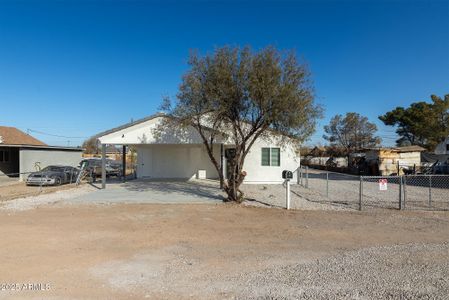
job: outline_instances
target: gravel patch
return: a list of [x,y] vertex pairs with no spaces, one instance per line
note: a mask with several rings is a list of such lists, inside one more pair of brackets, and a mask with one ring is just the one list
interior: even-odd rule
[[[245,197],[247,200],[243,202],[244,205],[255,206],[269,207],[286,208],[286,188],[281,184],[269,184],[265,185],[255,184],[245,184],[241,186],[241,190],[245,193]],[[351,208],[341,203],[331,203],[328,201],[325,203],[318,201],[309,200],[314,198],[309,195],[315,193],[314,191],[305,189],[293,184],[291,186],[291,209],[312,210],[351,210]],[[298,188],[305,191],[298,192]]]
[[[342,252],[331,256],[324,256],[320,259],[302,259],[293,264],[272,263],[266,260],[260,261],[267,269],[231,274],[216,270],[207,270],[207,265],[201,260],[183,255],[186,250],[181,247],[171,247],[138,255],[126,260],[111,262],[91,268],[90,273],[96,278],[107,282],[110,287],[119,290],[127,289],[133,292],[144,291],[150,296],[158,295],[171,298],[180,298],[213,299],[225,298],[230,299],[446,299],[449,294],[449,242],[439,244],[414,244],[374,247]],[[242,270],[246,268],[242,262]]]
[[304,264],[290,265],[266,270],[257,274],[242,274],[238,277],[230,280],[246,282],[240,293],[240,298],[265,299],[422,299],[448,299],[449,291],[449,242],[439,244],[416,244],[375,247],[342,253],[338,255]]
[[47,194],[44,194],[11,200],[0,203],[0,210],[17,211],[21,211],[33,209],[39,206],[44,205],[52,205],[57,203],[63,201],[78,197],[86,194],[91,192],[95,190],[95,188],[89,185],[83,185],[68,189],[62,190]]

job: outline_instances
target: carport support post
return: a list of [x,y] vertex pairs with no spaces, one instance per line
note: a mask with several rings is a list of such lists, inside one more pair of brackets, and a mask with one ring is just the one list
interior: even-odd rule
[[102,170],[102,189],[105,189],[106,185],[106,168],[105,170],[106,164],[106,144],[102,144],[101,146],[102,156],[101,162]]
[[123,145],[122,148],[122,170],[123,182],[125,182],[126,178],[126,145]]

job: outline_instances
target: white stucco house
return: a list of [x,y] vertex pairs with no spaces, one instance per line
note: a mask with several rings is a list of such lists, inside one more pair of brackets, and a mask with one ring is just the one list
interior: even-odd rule
[[[136,173],[138,178],[159,179],[218,179],[218,173],[211,161],[200,137],[194,128],[186,128],[181,131],[173,129],[160,127],[166,117],[162,114],[158,114],[103,132],[96,136],[104,148],[108,145],[120,145],[133,146],[137,152],[137,168]],[[296,171],[300,165],[299,148],[293,143],[281,143],[281,138],[272,133],[269,139],[260,139],[255,142],[245,160],[243,171],[247,172],[244,183],[282,183],[282,170],[289,170],[294,172],[294,182],[296,178]],[[223,139],[218,139],[214,147],[214,158],[223,165],[224,174],[226,174],[226,150],[235,147]]]

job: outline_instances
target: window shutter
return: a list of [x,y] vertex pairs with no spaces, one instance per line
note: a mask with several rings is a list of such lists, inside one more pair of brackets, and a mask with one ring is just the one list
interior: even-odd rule
[[271,148],[271,165],[274,166],[280,166],[280,148]]
[[262,161],[262,166],[270,166],[270,148],[262,148],[262,158],[261,163]]

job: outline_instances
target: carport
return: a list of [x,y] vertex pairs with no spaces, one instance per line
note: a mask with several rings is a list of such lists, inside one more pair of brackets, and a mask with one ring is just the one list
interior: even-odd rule
[[[140,180],[146,180],[185,181],[193,179],[218,179],[218,174],[210,159],[199,135],[193,128],[179,129],[174,129],[164,125],[163,121],[166,116],[159,114],[133,122],[124,125],[99,134],[96,137],[99,141],[101,145],[102,159],[102,188],[106,188],[106,149],[107,145],[122,146],[123,155],[122,160],[124,176],[126,171],[126,148],[132,146],[137,152],[136,178]],[[214,158],[221,164],[224,173],[224,145],[218,142],[214,147],[213,152]]]

